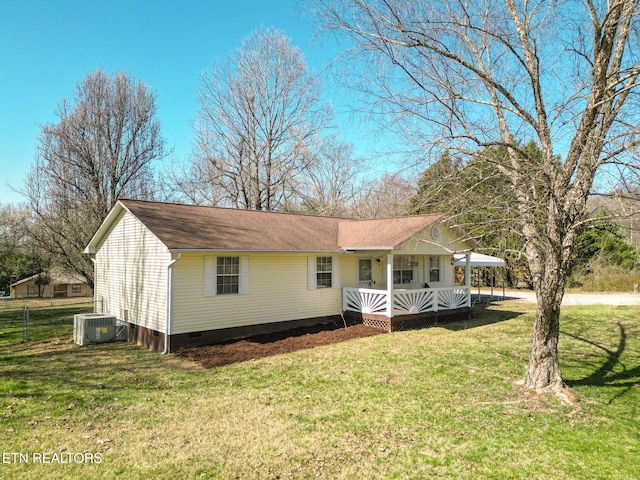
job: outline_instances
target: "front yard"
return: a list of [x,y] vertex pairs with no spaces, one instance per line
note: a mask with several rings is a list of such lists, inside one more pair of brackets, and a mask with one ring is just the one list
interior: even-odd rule
[[534,306],[506,302],[486,309],[476,320],[427,329],[374,336],[210,369],[175,355],[163,356],[130,344],[117,343],[77,347],[70,337],[4,346],[0,352],[0,477],[5,478],[274,478],[364,478],[619,479],[640,478],[640,386],[640,331],[638,307],[570,307],[563,309],[561,343],[562,372],[577,398],[574,406],[565,406],[550,398],[527,394],[516,383],[525,370]]

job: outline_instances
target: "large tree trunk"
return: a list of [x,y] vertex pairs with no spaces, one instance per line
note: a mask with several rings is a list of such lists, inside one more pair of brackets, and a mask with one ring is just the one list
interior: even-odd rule
[[560,373],[558,355],[559,327],[559,319],[560,309],[556,302],[538,297],[538,305],[529,354],[529,362],[525,378],[525,387],[541,392],[554,392],[562,390],[565,386]]
[[541,275],[536,276],[538,280],[534,282],[537,300],[537,308],[530,349],[528,366],[524,382],[525,387],[541,393],[559,393],[564,391],[566,387],[560,373],[558,352],[560,316],[560,309],[564,291],[564,277],[558,269],[555,260],[547,259],[545,267]]

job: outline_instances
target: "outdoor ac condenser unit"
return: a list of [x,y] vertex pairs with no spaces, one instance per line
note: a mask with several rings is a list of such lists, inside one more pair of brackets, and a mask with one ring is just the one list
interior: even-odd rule
[[95,343],[100,343],[114,341],[116,336],[116,317],[114,316],[98,313],[92,313],[88,314],[78,314],[74,315],[74,342],[82,346]]

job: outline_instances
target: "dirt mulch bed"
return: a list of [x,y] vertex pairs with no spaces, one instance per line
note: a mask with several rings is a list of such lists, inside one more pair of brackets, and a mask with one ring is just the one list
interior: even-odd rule
[[178,351],[177,355],[186,358],[199,364],[205,368],[211,368],[299,350],[337,343],[353,339],[379,335],[387,332],[383,330],[363,325],[345,327],[331,324],[307,328],[301,328],[273,334],[261,335],[241,340],[206,346],[185,349]]

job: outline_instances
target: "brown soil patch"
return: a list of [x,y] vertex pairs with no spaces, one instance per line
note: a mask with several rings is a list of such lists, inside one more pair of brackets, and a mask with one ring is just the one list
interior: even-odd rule
[[356,325],[345,328],[337,325],[321,325],[315,327],[296,329],[274,334],[262,335],[225,343],[179,350],[176,355],[186,358],[199,364],[205,368],[210,368],[306,349],[337,343],[353,339],[367,337],[387,333],[383,330],[363,325]]

